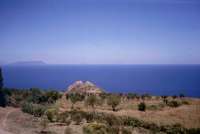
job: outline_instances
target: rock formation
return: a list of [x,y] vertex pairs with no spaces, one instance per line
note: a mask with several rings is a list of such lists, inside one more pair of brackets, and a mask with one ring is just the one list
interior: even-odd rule
[[67,92],[65,93],[79,93],[94,94],[100,94],[104,92],[103,90],[98,87],[94,84],[88,81],[85,82],[81,81],[77,81],[75,82],[71,85],[69,86]]

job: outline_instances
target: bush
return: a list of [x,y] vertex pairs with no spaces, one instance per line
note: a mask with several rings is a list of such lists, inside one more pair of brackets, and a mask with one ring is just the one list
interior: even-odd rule
[[128,93],[127,95],[127,99],[135,99],[138,95],[134,93]]
[[22,106],[22,111],[26,113],[28,113],[34,115],[36,117],[42,117],[40,116],[44,115],[45,111],[46,111],[46,107],[45,107],[41,105],[29,103],[24,103]]
[[186,130],[187,133],[190,134],[200,134],[200,128],[193,128]]
[[152,111],[160,109],[159,106],[155,105],[150,105],[146,108],[149,110],[154,110]]
[[47,109],[45,113],[49,121],[52,122],[56,121],[58,112],[57,111],[56,109],[52,108],[48,109]]
[[70,99],[72,103],[71,109],[72,108],[73,110],[74,106],[74,105],[76,102],[84,100],[84,97],[86,96],[76,93],[70,93],[72,94],[68,94],[66,95],[66,99]]
[[89,98],[88,96],[85,102],[85,104],[92,107],[94,111],[95,104],[96,105],[98,105],[100,100],[94,95],[90,95]]
[[138,104],[138,110],[141,111],[145,111],[146,109],[146,104],[144,102],[140,102],[142,103]]
[[106,125],[105,124],[97,123],[91,123],[83,127],[83,134],[108,134],[108,129]]
[[135,118],[131,117],[123,117],[123,125],[126,126],[130,126],[134,128],[135,127],[142,127],[140,126],[144,123],[143,122]]
[[82,114],[80,113],[75,113],[71,115],[71,119],[75,122],[75,125],[80,125],[80,124],[82,120]]
[[127,128],[122,128],[121,133],[122,134],[132,134],[131,130]]
[[174,100],[170,101],[167,103],[168,106],[173,107],[177,107],[181,106],[181,102]]
[[73,134],[72,129],[70,127],[66,127],[64,133],[65,134]]
[[182,104],[187,105],[191,104],[188,102],[190,101],[185,100],[184,101],[183,99]]
[[111,106],[113,111],[116,111],[116,107],[120,104],[121,98],[120,97],[115,95],[110,95],[112,96],[109,96],[107,100],[107,104]]

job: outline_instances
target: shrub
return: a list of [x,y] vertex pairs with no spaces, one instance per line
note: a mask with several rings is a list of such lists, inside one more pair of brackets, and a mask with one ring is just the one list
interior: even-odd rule
[[128,93],[127,95],[127,99],[135,99],[138,95],[134,93]]
[[70,127],[66,127],[64,131],[64,134],[73,134],[72,129]]
[[138,110],[141,111],[145,111],[146,109],[146,104],[144,102],[140,102],[142,103],[138,104]]
[[159,106],[155,105],[150,105],[146,108],[149,110],[158,110],[159,108]]
[[168,106],[173,107],[179,107],[181,104],[181,102],[174,100],[170,101],[167,103]]
[[122,134],[132,134],[131,130],[127,128],[122,128],[121,133]]
[[73,93],[66,95],[66,99],[70,98],[69,99],[71,100],[72,104],[71,108],[73,109],[74,107],[74,105],[76,102],[84,100],[84,95],[83,95],[76,93]]
[[62,123],[66,123],[68,116],[69,118],[69,113],[68,112],[64,112],[64,113],[59,114],[57,118],[58,121]]
[[26,113],[28,113],[34,115],[36,117],[42,117],[40,116],[44,115],[45,111],[46,111],[46,107],[45,107],[41,105],[29,103],[24,103],[22,106],[22,111]]
[[191,104],[188,102],[190,101],[185,100],[184,101],[183,99],[182,104],[187,105]]
[[85,102],[85,104],[92,107],[94,111],[95,104],[96,105],[98,105],[100,100],[94,95],[90,95],[89,98],[88,96]]
[[200,128],[193,128],[186,130],[187,133],[190,134],[200,134]]
[[116,111],[116,107],[120,104],[121,98],[120,97],[115,95],[112,95],[108,97],[107,104],[111,106],[113,111]]
[[52,108],[48,109],[47,109],[45,113],[49,121],[52,122],[56,121],[58,112],[57,111],[56,109]]
[[71,115],[71,119],[75,122],[75,125],[79,125],[81,123],[82,119],[82,114],[80,113],[75,113]]
[[48,99],[48,102],[51,103],[57,102],[55,101],[58,100],[60,98],[61,98],[62,95],[58,92],[56,91],[48,91],[48,93],[47,91],[45,95]]
[[143,122],[138,120],[138,119],[131,117],[123,117],[123,125],[126,126],[130,126],[134,128],[135,127],[140,127],[141,126]]
[[83,134],[108,134],[107,126],[105,124],[97,123],[91,123],[83,127]]
[[119,126],[113,126],[111,127],[107,127],[107,134],[119,134],[120,133],[120,129]]
[[100,115],[100,119],[101,117],[103,121],[107,121],[105,122],[110,126],[114,126],[123,124],[122,123],[122,121],[120,117],[117,117],[111,114],[106,115],[108,114],[106,114],[102,114],[104,115]]

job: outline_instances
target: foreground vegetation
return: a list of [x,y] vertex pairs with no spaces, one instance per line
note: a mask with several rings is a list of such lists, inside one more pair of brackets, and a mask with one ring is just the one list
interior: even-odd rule
[[[91,94],[76,94],[78,93],[65,94],[55,91],[45,91],[37,89],[22,90],[12,89],[4,89],[4,93],[6,93],[7,99],[7,105],[14,107],[20,107],[23,112],[30,114],[39,119],[41,128],[40,133],[51,133],[47,128],[50,126],[47,124],[55,123],[59,123],[65,126],[69,126],[71,124],[82,126],[82,134],[131,134],[136,128],[143,131],[139,133],[155,133],[178,134],[196,134],[200,133],[200,128],[186,128],[180,124],[175,123],[170,125],[159,125],[155,123],[146,121],[127,115],[117,115],[110,113],[98,111],[100,107],[105,107],[105,104],[109,109],[106,111],[113,111],[114,113],[124,109],[119,108],[120,104],[132,101],[138,101],[137,110],[142,112],[149,111],[161,110],[167,107],[172,108],[176,108],[185,105],[190,105],[190,102],[185,99],[184,100],[184,96],[179,96],[175,97],[171,96],[151,96],[147,94],[142,95],[132,94],[107,94],[105,93],[97,95]],[[60,106],[59,102],[63,99],[72,104],[69,109],[67,109],[63,112],[60,111]],[[158,104],[153,104],[149,105],[148,102],[152,100],[158,100],[156,99],[163,100]],[[65,132],[69,134],[73,132],[70,127],[66,127]],[[90,111],[81,108],[79,103],[83,103],[85,107],[91,109]]]

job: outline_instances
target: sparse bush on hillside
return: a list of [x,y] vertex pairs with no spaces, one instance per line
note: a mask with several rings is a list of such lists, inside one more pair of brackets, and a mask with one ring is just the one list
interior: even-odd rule
[[154,111],[155,110],[160,110],[162,108],[156,105],[150,105],[146,107],[146,109]]
[[45,95],[48,99],[48,103],[53,103],[57,101],[55,100],[59,100],[57,99],[61,98],[62,95],[58,92],[56,91],[47,91],[45,94]]
[[71,114],[71,121],[72,119],[75,123],[75,125],[80,125],[81,121],[82,121],[83,117],[82,113],[73,113],[75,114]]
[[70,116],[68,112],[63,112],[65,113],[58,114],[57,121],[61,122],[62,123],[66,123],[68,118],[70,117],[68,116]]
[[190,102],[186,100],[184,100],[183,99],[182,104],[186,105],[190,105]]
[[42,117],[40,116],[44,115],[45,111],[46,111],[46,107],[38,104],[26,103],[25,102],[22,106],[22,111],[26,113],[28,113],[34,115],[36,117]]
[[141,127],[143,123],[143,122],[135,118],[131,117],[123,117],[122,119],[124,127],[125,126],[130,126],[134,128],[135,127]]
[[119,96],[115,95],[110,95],[112,96],[109,96],[107,100],[107,104],[111,106],[113,111],[116,111],[116,107],[120,104],[121,98]]
[[186,133],[189,134],[200,134],[200,128],[193,128],[186,130]]
[[67,95],[66,94],[66,99],[70,99],[72,103],[71,109],[72,108],[73,109],[74,108],[74,104],[78,102],[79,101],[85,100],[84,99],[85,96],[77,93],[72,93]]
[[140,102],[142,103],[138,104],[138,110],[141,111],[145,111],[146,109],[146,104],[144,102]]
[[64,134],[73,134],[73,132],[71,128],[70,127],[66,127],[64,131]]
[[168,101],[167,105],[171,107],[175,107],[173,108],[181,106],[183,104],[181,102],[174,100],[170,101]]
[[133,99],[137,98],[138,95],[135,93],[128,93],[127,95],[127,99]]
[[149,99],[153,98],[148,94],[146,93],[142,95],[141,96],[142,100]]
[[123,127],[121,131],[121,134],[132,134],[132,133],[131,129],[125,128]]
[[56,121],[57,119],[58,112],[57,111],[55,108],[49,108],[51,109],[47,109],[45,113],[49,121],[52,122]]
[[85,103],[87,106],[91,106],[93,109],[94,111],[95,107],[95,106],[100,105],[102,104],[100,104],[100,100],[97,96],[93,95],[89,95],[91,96],[88,96],[85,102]]
[[83,134],[108,134],[107,126],[105,124],[97,123],[89,123],[91,124],[87,124],[87,125],[83,127]]

